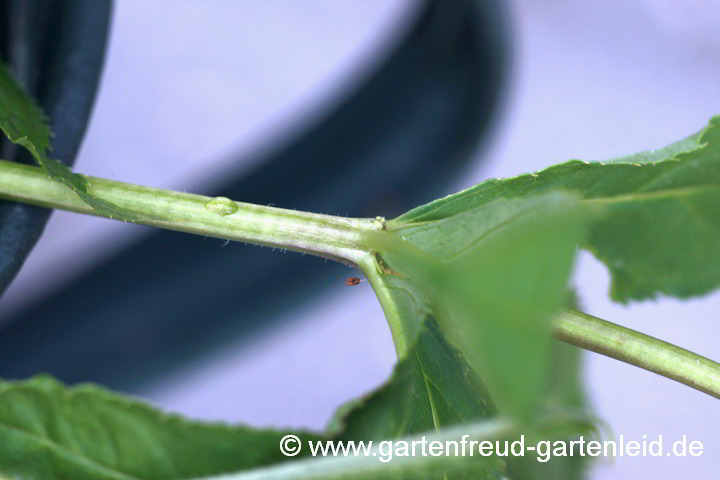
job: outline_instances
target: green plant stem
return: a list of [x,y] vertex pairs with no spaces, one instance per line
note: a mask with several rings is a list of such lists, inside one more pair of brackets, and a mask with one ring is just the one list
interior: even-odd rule
[[[382,224],[375,220],[337,217],[237,202],[232,202],[237,209],[234,213],[222,215],[205,208],[212,197],[141,186],[93,177],[85,177],[89,183],[88,192],[133,214],[133,222],[167,229],[285,249],[322,256],[356,266],[369,254],[362,246],[362,231],[382,228]],[[70,189],[61,183],[49,179],[41,169],[37,167],[0,160],[0,198],[47,207],[94,215],[98,214]]]
[[382,269],[374,255],[370,255],[362,260],[361,267],[371,285],[385,316],[390,328],[398,359],[403,359],[408,353],[411,346],[407,340],[413,336],[410,333],[412,326],[405,324],[406,318],[401,314],[388,286],[384,280],[382,273]]
[[720,399],[720,364],[709,359],[664,341],[578,311],[567,310],[562,312],[553,321],[553,335],[559,340],[624,362],[658,374],[679,382]]
[[[372,247],[368,245],[368,231],[383,230],[383,222],[378,220],[336,217],[231,201],[238,211],[224,216],[206,208],[212,197],[146,187],[87,176],[89,193],[133,213],[135,223],[219,238],[252,243],[317,255],[361,268],[371,281],[388,320],[399,358],[407,353],[406,332],[410,327],[404,324],[380,275],[382,268],[377,262]],[[720,364],[668,343],[612,323],[576,311],[564,311],[554,321],[554,336],[560,340],[625,362],[670,378],[720,399]],[[48,178],[41,168],[0,160],[0,198],[15,201],[93,215],[98,214],[67,186]]]
[[[88,192],[132,214],[135,223],[218,238],[251,243],[317,255],[361,268],[372,280],[379,268],[370,248],[366,246],[366,232],[384,228],[382,220],[337,217],[230,201],[238,209],[233,214],[221,215],[208,210],[205,206],[213,199],[209,197],[142,186],[92,177],[85,177],[89,183]],[[67,186],[51,179],[38,167],[0,160],[0,198],[46,207],[93,215],[99,215]],[[407,348],[402,319],[393,309],[386,291],[375,289],[387,316],[399,359],[404,356]]]

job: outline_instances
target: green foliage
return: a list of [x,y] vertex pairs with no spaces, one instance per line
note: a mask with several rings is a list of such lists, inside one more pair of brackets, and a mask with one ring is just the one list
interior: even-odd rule
[[[116,480],[141,479],[183,479],[237,471],[287,460],[278,449],[279,442],[285,433],[271,430],[255,430],[250,428],[192,422],[175,415],[164,414],[138,401],[112,393],[91,384],[68,388],[46,376],[22,382],[0,382],[0,474],[26,479],[57,480],[111,479]],[[303,439],[317,439],[313,435],[298,433]]]
[[[386,231],[367,233],[367,242],[379,252],[374,281],[376,290],[389,299],[384,307],[404,344],[411,344],[424,318],[433,317],[446,336],[462,351],[490,388],[479,396],[489,404],[491,396],[503,413],[528,421],[549,409],[570,411],[581,407],[576,354],[552,343],[549,324],[553,313],[561,308],[574,249],[579,245],[587,246],[608,263],[613,275],[613,296],[617,299],[644,298],[660,292],[683,296],[703,293],[720,283],[718,257],[711,251],[720,239],[719,164],[718,117],[702,132],[662,149],[603,163],[570,162],[533,174],[506,180],[490,180],[468,190],[427,204],[387,223]],[[436,429],[440,426],[436,402],[464,390],[456,385],[439,389],[432,385],[426,390],[414,387],[414,399],[429,399]],[[514,471],[535,478],[540,471],[561,467],[568,476],[579,475],[578,462],[556,462],[543,467],[525,464]],[[421,341],[409,355],[427,352]],[[714,259],[701,266],[701,258]],[[421,361],[416,368],[423,373]]]
[[34,155],[39,156],[50,148],[50,140],[51,134],[47,124],[47,119],[42,111],[22,90],[14,81],[5,65],[0,64],[0,128],[11,141],[18,142],[25,139]]
[[[400,358],[391,379],[377,390],[338,409],[325,435],[299,434],[303,439],[374,440],[409,438],[416,434],[441,435],[453,428],[500,436],[521,431],[547,439],[568,439],[587,431],[587,424],[576,419],[588,419],[580,378],[579,351],[551,340],[552,316],[567,303],[568,279],[576,248],[586,247],[608,266],[612,275],[612,298],[624,302],[666,294],[682,298],[707,292],[720,284],[720,259],[715,250],[720,241],[720,117],[714,117],[704,131],[664,148],[604,162],[569,161],[538,172],[504,180],[489,180],[467,190],[424,205],[390,221],[345,222],[342,230],[320,229],[303,223],[303,213],[293,215],[294,227],[316,234],[302,248],[323,253],[318,244],[343,244],[331,257],[362,265],[387,315]],[[242,471],[286,461],[278,448],[282,432],[192,422],[161,413],[141,403],[89,385],[68,388],[45,376],[22,382],[0,382],[0,475],[33,479],[180,479]],[[581,478],[583,463],[576,458],[555,459],[545,464],[530,459],[475,458],[470,461],[420,459],[382,465],[371,459],[299,462],[284,468],[258,471],[256,478],[286,478],[501,479]],[[85,176],[74,174],[63,164],[47,156],[51,136],[43,115],[0,65],[0,127],[10,140],[28,149],[49,177],[68,186],[100,215],[127,220],[141,218],[95,196]],[[267,211],[257,216],[281,229],[286,219]],[[190,231],[208,233],[214,225],[193,225]],[[556,419],[548,430],[538,427],[547,417]],[[221,212],[230,221],[234,212]]]
[[42,111],[24,91],[15,83],[6,67],[0,63],[0,128],[11,141],[26,148],[50,179],[63,183],[71,189],[88,205],[94,209],[97,214],[118,220],[133,221],[137,220],[137,216],[132,213],[122,209],[111,203],[101,199],[89,191],[90,184],[84,176],[72,173],[69,168],[58,160],[48,157],[47,153],[51,148],[51,133],[47,123],[47,119]]
[[539,172],[504,180],[489,180],[464,191],[417,208],[389,222],[388,228],[410,241],[428,236],[428,230],[441,232],[437,222],[468,212],[475,212],[474,221],[484,216],[484,211],[495,201],[516,199],[560,189],[577,195],[583,206],[603,207],[605,214],[592,224],[589,235],[583,245],[607,265],[612,275],[612,298],[618,301],[639,300],[665,294],[682,298],[706,293],[720,285],[720,258],[716,253],[716,247],[720,242],[720,117],[714,117],[702,132],[667,147],[606,162],[585,162],[576,160],[553,166]]

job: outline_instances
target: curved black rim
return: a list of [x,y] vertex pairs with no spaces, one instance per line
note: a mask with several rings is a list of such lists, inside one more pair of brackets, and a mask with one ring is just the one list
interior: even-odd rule
[[[375,71],[329,114],[260,164],[256,170],[211,193],[250,202],[350,216],[385,215],[390,217],[438,195],[469,162],[496,109],[505,72],[504,21],[498,2],[474,0],[427,0],[412,26]],[[173,232],[153,231],[48,299],[17,316],[0,333],[0,377],[19,378],[46,371],[67,382],[96,381],[117,389],[136,390],[142,383],[175,368],[204,351],[268,323],[277,313],[311,298],[332,280],[348,272],[347,268],[306,256],[276,254],[267,249],[234,244],[219,249],[219,242]]]

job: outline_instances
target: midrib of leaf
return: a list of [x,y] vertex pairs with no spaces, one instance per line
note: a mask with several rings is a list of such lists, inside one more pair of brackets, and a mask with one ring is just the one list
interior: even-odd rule
[[720,191],[720,186],[704,185],[697,185],[699,186],[686,187],[671,189],[623,194],[619,195],[604,197],[585,198],[581,201],[588,203],[605,204],[619,203],[633,201],[649,201],[666,199],[667,198],[692,196],[697,194]]
[[[608,205],[616,203],[659,200],[676,197],[682,200],[686,197],[704,193],[720,191],[720,186],[709,186],[705,185],[656,191],[626,194],[606,197],[600,197],[580,199],[580,203],[585,203],[589,205]],[[451,260],[463,254],[474,247],[490,235],[506,227],[529,213],[521,211],[494,225],[477,236],[473,241],[452,255],[447,257],[446,260]],[[392,230],[398,233],[405,229],[414,228],[413,234],[426,230],[422,226],[433,228],[440,224],[451,221],[455,221],[458,217],[469,216],[471,211],[464,211],[454,216],[448,217],[441,220],[410,223]],[[703,214],[697,211],[692,203],[684,202],[684,204],[693,215],[692,219],[699,224],[710,224],[703,220]]]
[[511,216],[507,219],[498,223],[491,228],[485,231],[472,242],[452,255],[447,257],[447,260],[452,260],[463,255],[475,247],[489,236],[496,232],[497,232],[510,225],[514,222],[531,213],[525,211],[521,211]]
[[[659,200],[676,197],[683,197],[720,191],[720,185],[706,184],[697,185],[662,189],[662,190],[643,191],[644,185],[639,186],[638,191],[629,193],[622,193],[614,195],[600,195],[596,196],[578,191],[574,192],[581,196],[579,202],[591,204],[609,204],[633,201],[646,201]],[[470,209],[462,211],[456,214],[437,219],[403,222],[396,223],[398,219],[390,221],[390,230],[401,235],[403,231],[410,230],[414,233],[423,231],[425,227],[433,228],[446,222],[455,220],[457,216],[467,216],[475,209],[484,207],[488,203],[482,203]],[[508,182],[529,177],[537,177],[543,174],[542,171],[536,174],[524,174],[507,180]],[[494,196],[492,200],[503,198],[520,198],[516,195],[509,194]],[[444,207],[467,199],[463,197],[455,200],[451,200],[443,204]],[[657,181],[675,172],[671,171],[663,175],[651,179],[648,183]],[[594,162],[587,165],[631,165],[629,164],[607,163]],[[642,164],[637,168],[652,167],[654,164]],[[498,224],[495,228],[500,228],[504,224]],[[505,223],[511,222],[514,218],[510,218]],[[538,191],[546,191],[545,187]],[[603,180],[599,177],[598,181]]]
[[[426,373],[418,354],[416,353],[417,360],[420,367],[422,371],[423,379],[428,398],[429,403],[431,408],[433,425],[435,432],[438,432],[440,429],[438,414],[437,410],[437,406],[434,399],[431,388],[431,383]],[[448,480],[447,473],[443,470],[443,479]]]
[[[460,192],[455,193],[415,208],[388,222],[389,229],[397,231],[430,222],[441,220],[447,216],[439,218],[433,216],[440,210],[452,210],[452,206],[478,198],[476,206],[485,204],[497,198],[510,198],[533,192],[513,193],[512,189],[518,187],[525,188],[524,183],[553,175],[562,170],[564,175],[576,173],[563,171],[573,167],[594,168],[623,166],[627,167],[646,168],[667,164],[671,162],[677,163],[680,168],[684,167],[682,157],[700,152],[708,147],[711,137],[708,132],[720,125],[720,116],[711,118],[708,126],[701,131],[665,147],[600,162],[593,162],[574,160],[554,165],[534,173],[528,173],[505,179],[491,179]],[[582,198],[593,198],[592,194],[586,186],[577,190],[572,187],[567,187]],[[649,179],[649,184],[668,174],[677,173],[675,168],[657,177]],[[534,190],[535,193],[550,188],[564,188],[551,185],[540,185],[540,190]],[[638,191],[647,185],[636,185]],[[423,220],[413,220],[418,217],[427,219]]]
[[427,374],[422,365],[420,366],[423,377],[425,387],[431,408],[433,424],[435,431],[439,431],[440,428],[438,414],[437,410],[437,406],[434,400],[431,388],[431,383],[427,376]]
[[[421,358],[417,352],[416,354],[416,358],[421,369],[428,398],[431,408],[434,430],[439,433],[440,429],[440,422],[438,416],[437,407],[432,390],[433,385],[426,372]],[[455,409],[453,405],[446,401],[446,404],[460,417],[461,417]],[[444,480],[449,480],[447,471],[443,471],[442,475]],[[441,392],[440,388],[434,387],[437,392]]]
[[[440,422],[437,413],[437,406],[432,389],[440,396],[448,407],[462,422],[466,423],[476,421],[478,418],[469,418],[458,410],[456,404],[447,395],[441,385],[435,383],[429,374],[427,374],[428,370],[425,365],[420,355],[420,352],[417,348],[415,355],[419,366],[422,370],[426,387],[433,411],[433,420],[436,431],[443,427]],[[487,396],[487,392],[478,391],[472,383],[466,381],[464,385],[468,390],[473,392],[474,396],[479,399],[482,399],[486,407],[488,401]],[[443,360],[445,364],[450,365],[455,364],[455,359],[446,357]],[[436,337],[432,336],[433,340],[436,340]]]

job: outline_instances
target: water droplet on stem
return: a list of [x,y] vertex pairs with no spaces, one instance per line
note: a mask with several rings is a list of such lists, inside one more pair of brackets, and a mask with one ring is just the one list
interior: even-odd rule
[[228,198],[224,197],[215,197],[209,201],[205,204],[205,208],[210,212],[222,216],[226,216],[237,212],[238,208],[235,202]]

